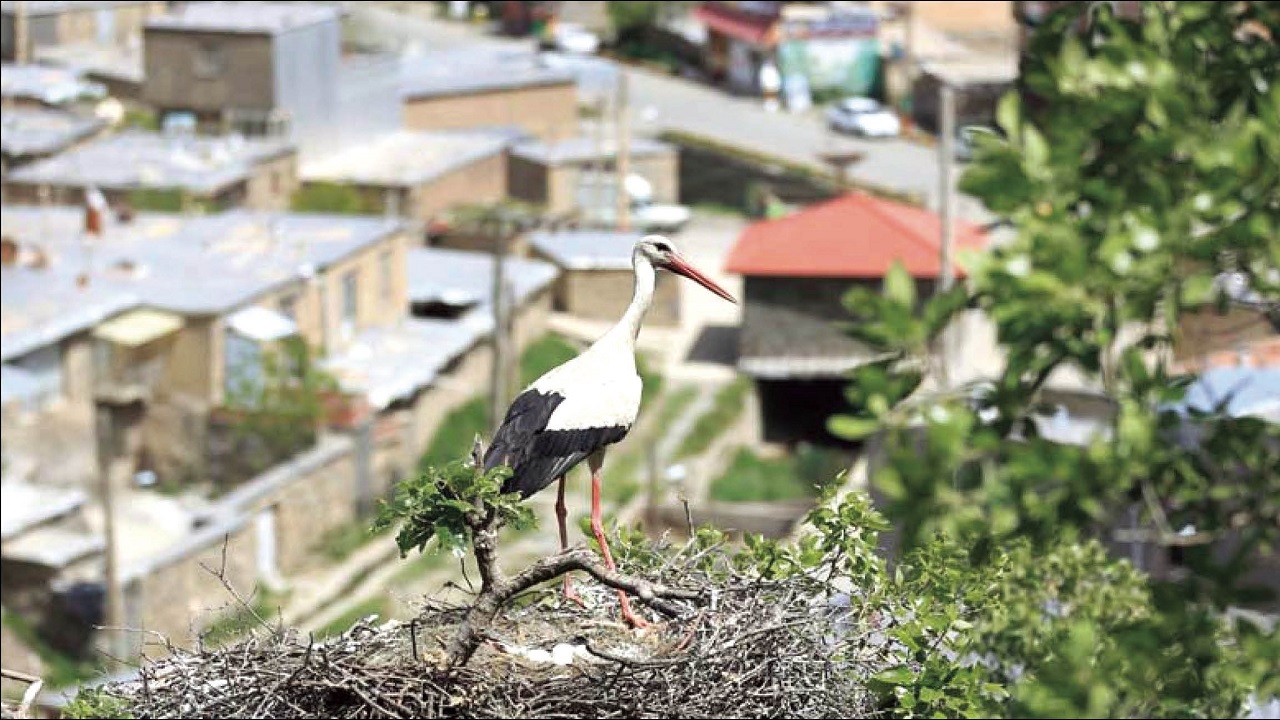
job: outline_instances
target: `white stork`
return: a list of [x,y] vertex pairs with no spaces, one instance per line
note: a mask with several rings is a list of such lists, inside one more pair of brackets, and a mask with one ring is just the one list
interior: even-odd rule
[[[637,241],[631,257],[635,278],[633,299],[619,322],[580,355],[545,373],[514,399],[485,456],[485,471],[506,464],[514,471],[504,485],[503,492],[519,492],[524,499],[559,480],[556,508],[562,550],[568,545],[564,491],[566,473],[586,459],[592,474],[591,528],[609,568],[615,567],[602,527],[600,499],[601,489],[600,472],[608,446],[623,439],[636,419],[640,405],[642,383],[635,363],[635,344],[642,321],[651,304],[655,289],[656,269],[669,270],[690,279],[730,302],[736,302],[727,291],[689,265],[663,236],[649,235]],[[632,612],[626,595],[619,590],[623,618],[637,628],[647,624]],[[564,581],[564,597],[580,602],[567,575]]]

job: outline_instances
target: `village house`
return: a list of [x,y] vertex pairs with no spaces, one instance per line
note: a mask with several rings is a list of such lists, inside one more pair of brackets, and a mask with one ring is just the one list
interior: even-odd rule
[[29,59],[40,49],[52,46],[91,43],[106,46],[137,46],[141,38],[142,27],[147,18],[162,13],[168,3],[157,0],[95,0],[72,2],[56,0],[29,0],[25,2],[6,1],[0,4],[0,54],[7,62],[18,58],[19,14],[23,14],[25,46],[22,50],[22,57]]
[[277,139],[229,137],[200,137],[175,133],[162,134],[128,131],[95,140],[65,153],[23,166],[3,179],[6,202],[17,204],[70,204],[83,202],[86,189],[96,186],[112,205],[165,210],[193,209],[218,210],[242,207],[264,210],[285,210],[298,183],[296,150],[289,143]]
[[[744,276],[743,318],[740,332],[738,369],[756,382],[766,441],[831,440],[825,429],[827,417],[844,410],[844,390],[850,370],[877,357],[874,352],[843,332],[837,324],[851,319],[841,300],[854,285],[879,291],[882,280],[894,261],[900,261],[916,281],[918,297],[931,295],[939,273],[940,224],[936,215],[924,209],[859,193],[852,193],[803,209],[787,217],[754,223],[743,232],[727,260],[726,271]],[[957,248],[980,248],[985,240],[979,228],[966,222],[957,222]],[[957,277],[964,278],[963,268],[957,268]]]
[[341,59],[340,9],[329,5],[297,3],[186,2],[174,12],[149,19],[145,26],[143,99],[161,115],[190,114],[198,128],[217,132],[235,131],[250,135],[290,136],[333,121],[338,103],[337,76]]
[[517,127],[534,136],[549,141],[576,135],[578,128],[578,101],[576,79],[570,71],[544,65],[536,54],[525,51],[467,50],[437,52],[406,58],[403,69],[403,123],[406,128],[417,130],[473,129],[483,127]]
[[301,172],[304,187],[323,185],[348,187],[357,193],[366,212],[403,216],[426,225],[446,211],[458,205],[495,203],[507,195],[507,149],[521,134],[518,130],[485,129],[450,131],[398,131],[370,137],[365,143],[304,163]]
[[[875,12],[858,5],[827,3],[736,2],[705,2],[695,10],[694,17],[706,28],[703,68],[714,82],[723,83],[734,92],[757,95],[767,92],[780,93],[789,106],[809,104],[813,92],[837,90],[852,95],[868,95],[874,85],[880,62],[878,34],[880,22]],[[763,82],[766,68],[773,68],[774,88]]]
[[[581,319],[615,322],[631,301],[634,289],[632,259],[633,248],[640,235],[636,233],[604,231],[576,231],[534,232],[528,237],[532,256],[550,261],[560,269],[560,275],[555,287],[553,306],[555,310],[569,313]],[[670,273],[658,273],[653,302],[645,321],[646,326],[672,326],[680,324],[681,280]]]
[[[512,146],[509,167],[509,193],[514,198],[539,205],[548,213],[557,215],[599,208],[615,208],[617,143],[612,140],[598,143],[591,138],[576,136],[552,141],[532,139]],[[651,200],[656,203],[676,203],[679,198],[679,160],[676,148],[668,144],[637,137],[629,145],[630,173],[643,179],[652,189]]]
[[[408,302],[405,317],[394,326],[371,329],[359,334],[347,351],[330,356],[324,364],[351,397],[360,399],[359,409],[348,419],[349,427],[369,435],[373,450],[370,499],[387,495],[398,480],[414,472],[420,458],[449,412],[478,395],[488,385],[493,358],[491,340],[495,328],[491,290],[494,262],[489,254],[434,248],[415,248],[408,250],[405,269]],[[556,268],[544,262],[510,257],[503,268],[511,292],[507,327],[516,353],[546,333]]]
[[106,129],[108,123],[97,117],[40,108],[16,108],[0,112],[0,154],[3,160],[3,175],[10,170],[59,153],[80,144],[97,136]]

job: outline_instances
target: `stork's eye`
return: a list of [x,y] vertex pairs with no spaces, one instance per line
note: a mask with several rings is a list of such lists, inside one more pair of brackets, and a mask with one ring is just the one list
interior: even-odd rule
[[667,253],[671,252],[671,246],[664,242],[657,242],[653,245],[658,251],[662,252]]

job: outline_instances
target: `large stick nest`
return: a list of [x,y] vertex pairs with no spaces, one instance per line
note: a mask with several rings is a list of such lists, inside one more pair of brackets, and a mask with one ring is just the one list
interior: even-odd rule
[[866,717],[876,710],[865,679],[888,664],[884,642],[871,642],[880,619],[824,582],[801,575],[778,581],[720,570],[713,575],[697,567],[694,557],[646,574],[671,586],[705,589],[704,603],[682,602],[683,615],[637,632],[620,623],[615,593],[583,577],[576,584],[588,607],[563,602],[558,587],[528,592],[496,618],[479,650],[463,668],[442,669],[443,648],[465,614],[465,606],[429,601],[412,623],[361,621],[342,636],[320,644],[287,632],[260,634],[231,647],[196,652],[182,651],[143,667],[139,680],[104,688],[107,694],[124,700],[137,717],[477,717]]

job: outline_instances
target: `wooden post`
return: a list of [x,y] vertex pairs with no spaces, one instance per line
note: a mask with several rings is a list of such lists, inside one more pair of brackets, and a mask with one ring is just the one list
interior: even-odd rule
[[103,625],[108,628],[104,637],[107,646],[108,662],[112,659],[124,659],[120,649],[125,646],[121,641],[125,617],[124,599],[119,575],[117,534],[114,514],[112,467],[121,441],[118,430],[115,415],[116,409],[109,400],[97,398],[95,402],[95,427],[100,493],[100,499],[104,516],[105,566],[104,570],[105,608]]
[[[941,123],[939,143],[939,214],[941,230],[940,247],[940,266],[935,295],[940,295],[952,287],[954,276],[954,225],[955,221],[953,180],[955,127],[955,112],[954,89],[944,82],[941,86],[940,109]],[[950,363],[952,356],[952,327],[947,327],[939,334],[939,381],[943,390],[950,388]]]
[[953,172],[955,156],[954,146],[955,136],[955,112],[954,89],[945,83],[941,87],[940,115],[941,123],[939,143],[939,199],[941,227],[941,238],[940,273],[937,293],[945,292],[951,287],[953,280],[954,209]]
[[504,290],[506,284],[505,273],[505,258],[507,251],[507,230],[504,218],[491,219],[492,247],[494,267],[491,291],[491,300],[493,316],[490,411],[491,426],[494,432],[502,424],[507,402],[506,396],[508,352],[507,342],[505,337],[506,313]]

